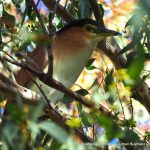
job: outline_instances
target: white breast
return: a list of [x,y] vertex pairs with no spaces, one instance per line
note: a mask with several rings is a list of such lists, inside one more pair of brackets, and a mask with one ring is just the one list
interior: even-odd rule
[[74,84],[81,72],[84,68],[87,62],[91,55],[92,51],[91,49],[88,50],[86,49],[81,52],[75,55],[70,58],[63,60],[64,59],[57,61],[59,62],[55,61],[54,62],[54,66],[53,75],[54,79],[55,79],[62,83],[69,88]]

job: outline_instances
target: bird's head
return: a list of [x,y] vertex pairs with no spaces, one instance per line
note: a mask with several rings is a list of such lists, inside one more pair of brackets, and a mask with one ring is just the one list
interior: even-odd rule
[[104,40],[105,38],[111,36],[115,36],[120,35],[120,33],[112,30],[107,29],[104,27],[98,22],[91,19],[84,19],[80,20],[76,20],[71,22],[59,31],[58,33],[63,33],[64,31],[69,33],[69,34],[73,36],[75,35],[74,33],[78,34],[79,38],[84,36],[88,37],[90,41],[94,43],[97,42]]
[[58,60],[66,59],[66,60],[73,57],[77,55],[81,55],[82,57],[81,52],[86,53],[87,57],[90,57],[91,54],[94,49],[95,48],[96,48],[98,42],[103,40],[104,39],[109,36],[114,36],[119,35],[119,33],[115,31],[104,28],[100,23],[91,19],[83,19],[79,20],[75,20],[71,22],[58,31],[55,36],[52,44],[53,52],[54,57]]

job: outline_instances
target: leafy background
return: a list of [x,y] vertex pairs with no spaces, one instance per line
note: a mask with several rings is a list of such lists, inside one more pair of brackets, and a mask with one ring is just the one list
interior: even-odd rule
[[[72,133],[68,133],[57,124],[49,119],[43,120],[37,119],[43,106],[39,106],[33,109],[30,109],[22,104],[18,98],[16,105],[9,105],[9,115],[7,123],[3,126],[0,127],[1,143],[1,148],[4,149],[86,149],[106,148],[110,143],[109,148],[113,148],[120,149],[124,148],[128,149],[128,147],[119,144],[120,142],[125,143],[133,142],[134,143],[148,144],[150,136],[150,121],[149,114],[145,107],[136,100],[142,99],[137,92],[133,98],[131,98],[134,93],[134,88],[141,85],[144,81],[150,86],[149,72],[150,72],[149,62],[150,34],[150,21],[149,16],[150,2],[147,0],[99,0],[98,5],[103,17],[105,24],[109,29],[113,29],[122,33],[122,36],[115,38],[122,50],[120,51],[118,55],[125,54],[128,59],[128,63],[124,68],[116,69],[113,63],[102,51],[95,51],[82,73],[73,87],[72,90],[86,97],[89,101],[93,100],[98,107],[99,104],[107,110],[113,112],[114,118],[101,114],[95,110],[85,108],[85,107],[80,104],[75,102],[72,98],[65,96],[61,103],[57,106],[66,120],[65,123],[72,129]],[[1,58],[9,53],[11,55],[20,62],[22,62],[21,58],[15,56],[16,53],[20,51],[31,52],[35,49],[37,43],[46,40],[37,38],[42,32],[34,10],[30,2],[26,0],[25,1],[15,0],[1,1],[0,9],[1,15],[0,25],[1,23]],[[74,16],[80,19],[93,16],[90,1],[86,0],[73,0],[67,1],[63,0],[59,2]],[[5,62],[1,59],[1,73],[13,78],[19,68],[9,63]],[[48,8],[40,1],[36,0],[38,10],[45,25],[48,26]],[[95,144],[81,144],[81,139],[75,135],[76,128],[80,130],[94,141]],[[62,28],[65,24],[61,17],[56,15],[53,21],[54,31]],[[1,114],[3,114],[4,106],[6,102],[6,98],[1,93],[1,99],[0,108]],[[34,33],[36,36],[36,41],[33,37]],[[141,148],[146,147],[145,145]]]

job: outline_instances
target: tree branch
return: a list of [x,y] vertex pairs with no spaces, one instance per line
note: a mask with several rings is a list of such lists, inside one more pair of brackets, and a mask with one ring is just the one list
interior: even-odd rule
[[30,90],[19,85],[13,82],[13,81],[2,74],[0,72],[0,90],[3,94],[3,95],[8,97],[6,98],[11,98],[15,99],[17,95],[18,96],[19,94],[19,96],[22,100],[24,104],[34,106],[42,102],[44,99],[43,97]]
[[51,79],[48,73],[44,74],[46,73],[43,72],[31,67],[32,66],[27,65],[32,63],[32,60],[31,62],[23,63],[19,63],[16,61],[12,61],[9,59],[5,57],[4,58],[5,60],[13,64],[23,68],[29,71],[38,77],[42,82],[51,87],[64,93],[64,94],[68,94],[66,95],[70,96],[80,103],[88,107],[94,107],[94,104],[92,102],[88,102],[88,101],[84,99],[85,98],[81,96],[71,90],[67,88],[61,83],[57,81],[52,78]]
[[[35,105],[42,104],[45,106],[47,106],[47,102],[46,104],[44,100],[44,97],[41,96],[32,91],[17,84],[13,82],[13,81],[2,74],[0,72],[0,90],[3,94],[4,95],[8,97],[6,98],[16,99],[17,96],[19,96],[24,104],[32,106],[36,107],[35,106]],[[68,132],[70,133],[71,132],[71,128],[65,124],[65,120],[58,110],[56,109],[54,105],[49,103],[50,109],[48,109],[48,115],[50,119],[59,125]],[[76,129],[75,131],[78,136],[85,142],[93,142],[92,139],[91,139],[79,130]]]
[[[73,16],[66,10],[65,10],[63,6],[59,4],[57,8],[57,12],[56,10],[57,15],[61,16],[61,17],[64,21],[69,22],[73,21],[75,19],[74,16]],[[42,0],[45,5],[46,7],[47,5],[47,7],[50,11],[53,10],[54,6],[55,6],[56,2],[55,0]]]

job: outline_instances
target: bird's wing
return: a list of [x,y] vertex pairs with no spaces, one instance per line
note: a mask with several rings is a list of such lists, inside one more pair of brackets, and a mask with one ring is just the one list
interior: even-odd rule
[[[47,52],[46,50],[46,46],[44,45],[39,45],[35,50],[28,55],[34,62],[36,62],[39,67],[39,68],[43,70],[46,66],[48,62]],[[26,72],[25,70],[21,68],[16,77],[16,80],[19,85],[24,86],[31,82],[32,79],[31,78]],[[34,75],[33,76],[34,78]]]

